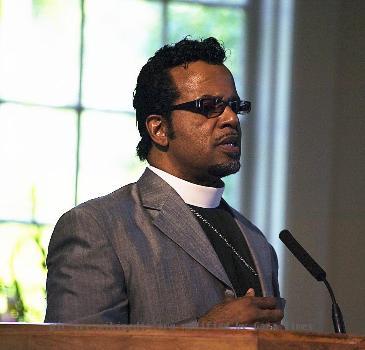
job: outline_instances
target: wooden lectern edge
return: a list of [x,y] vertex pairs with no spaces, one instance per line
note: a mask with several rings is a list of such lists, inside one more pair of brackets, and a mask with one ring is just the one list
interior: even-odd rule
[[141,334],[146,332],[150,335],[155,335],[160,336],[162,332],[171,334],[175,332],[180,336],[190,332],[204,334],[208,332],[212,335],[212,329],[220,337],[225,335],[229,336],[242,334],[242,332],[254,334],[256,336],[262,336],[270,338],[277,338],[281,335],[290,335],[302,339],[304,342],[306,338],[321,338],[342,339],[347,340],[350,338],[365,341],[365,337],[360,335],[349,334],[324,333],[309,331],[294,331],[278,329],[259,329],[252,327],[200,327],[164,326],[160,326],[137,324],[130,325],[120,324],[83,324],[61,323],[36,323],[14,322],[0,322],[0,330],[6,328],[10,332],[14,331],[18,333],[22,331],[27,332],[31,331],[38,333],[53,331],[54,332],[68,332],[68,334],[75,332],[79,333],[81,331],[87,333],[92,332],[93,334],[97,333],[112,332],[118,331],[133,334],[131,333]]
[[211,327],[152,327],[144,325],[123,325],[59,324],[0,323],[0,350],[7,349],[17,350],[52,349],[106,349],[103,345],[108,344],[107,349],[121,349],[121,344],[126,349],[188,349],[199,350],[203,349],[212,350],[221,349],[268,350],[299,349],[307,350],[318,349],[334,350],[341,349],[365,349],[365,337],[342,334],[324,334],[312,332],[296,332],[283,330],[253,329],[244,329],[236,327],[219,328]]

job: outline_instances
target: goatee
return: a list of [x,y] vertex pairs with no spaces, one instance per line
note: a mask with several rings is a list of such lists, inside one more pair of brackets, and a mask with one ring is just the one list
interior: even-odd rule
[[231,162],[225,163],[212,165],[208,170],[209,174],[215,177],[221,178],[235,173],[239,171],[241,165],[239,160],[232,160]]

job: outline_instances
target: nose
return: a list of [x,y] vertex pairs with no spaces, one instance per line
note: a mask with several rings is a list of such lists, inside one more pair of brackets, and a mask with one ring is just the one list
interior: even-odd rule
[[219,127],[222,128],[228,127],[237,130],[241,129],[240,128],[240,122],[237,114],[232,110],[230,106],[226,106],[225,110],[223,112],[218,118]]

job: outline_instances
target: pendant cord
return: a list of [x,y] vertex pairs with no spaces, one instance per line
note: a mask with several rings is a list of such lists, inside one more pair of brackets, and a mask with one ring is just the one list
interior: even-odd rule
[[225,243],[232,251],[244,265],[254,276],[258,276],[258,274],[254,268],[245,260],[229,242],[224,235],[220,232],[208,221],[199,213],[195,210],[193,208],[189,207],[190,211],[199,219],[217,234]]

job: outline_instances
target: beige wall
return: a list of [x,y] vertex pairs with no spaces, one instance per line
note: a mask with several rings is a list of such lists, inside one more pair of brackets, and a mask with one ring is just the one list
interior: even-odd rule
[[[296,0],[295,5],[295,25],[294,32],[289,167],[288,173],[287,226],[325,269],[338,301],[342,309],[349,333],[365,334],[365,53],[365,0]],[[288,254],[282,267],[285,282],[281,290],[287,301],[286,325],[292,329],[308,329],[316,331],[333,331],[329,296],[323,284],[316,281]]]
[[339,112],[335,125],[334,136],[334,148],[335,156],[332,169],[334,175],[332,195],[331,222],[331,250],[330,267],[338,297],[341,301],[347,319],[349,331],[365,334],[365,1],[343,1],[340,14],[340,29],[339,40],[342,46],[338,46],[336,84],[336,107]]

